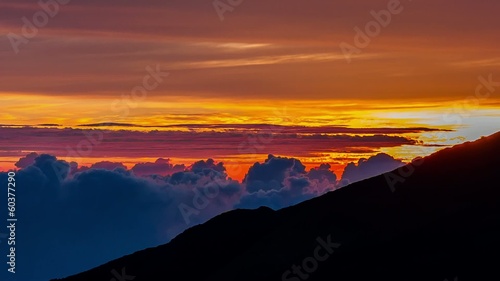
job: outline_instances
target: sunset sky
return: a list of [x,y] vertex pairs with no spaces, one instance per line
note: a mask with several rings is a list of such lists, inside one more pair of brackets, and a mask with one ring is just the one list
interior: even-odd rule
[[[211,1],[114,1],[75,0],[47,8],[54,13],[36,32],[25,27],[31,38],[19,42],[26,20],[33,23],[33,15],[44,9],[35,1],[6,0],[0,3],[0,125],[0,168],[13,168],[16,161],[30,152],[47,153],[84,165],[106,160],[124,163],[129,169],[137,163],[154,161],[159,158],[170,158],[172,162],[188,165],[198,160],[211,158],[226,163],[229,175],[240,180],[251,163],[265,160],[268,154],[298,158],[310,168],[328,162],[339,175],[347,163],[383,152],[406,162],[419,155],[427,155],[448,145],[459,143],[496,132],[500,127],[500,39],[498,15],[500,4],[497,0],[485,0],[469,5],[470,1],[400,1],[398,14],[392,14],[390,22],[348,61],[339,46],[343,42],[355,46],[356,26],[365,31],[365,25],[375,19],[370,11],[387,10],[389,1],[370,0],[350,1],[244,1],[220,15]],[[71,154],[93,129],[112,129],[85,154]],[[140,99],[130,97],[134,88],[143,85],[146,79],[151,87]],[[151,71],[159,71],[161,76],[147,78]]]
[[[340,189],[349,189],[349,184],[395,170],[418,157],[500,131],[500,0],[341,0],[282,0],[0,0],[0,186],[16,180],[19,247],[17,251],[19,273],[0,272],[0,281],[44,281],[76,274],[137,251],[167,243],[183,231],[230,210],[268,207],[276,211]],[[378,197],[357,199],[347,211]],[[0,192],[0,202],[12,204],[7,192]],[[0,243],[1,256],[7,261],[7,243]],[[10,214],[5,210],[0,217],[5,222]],[[355,194],[372,196],[372,189]],[[457,165],[471,165],[457,158]],[[387,194],[393,184],[387,179]],[[0,228],[0,240],[7,237]],[[228,236],[222,228],[219,235]]]

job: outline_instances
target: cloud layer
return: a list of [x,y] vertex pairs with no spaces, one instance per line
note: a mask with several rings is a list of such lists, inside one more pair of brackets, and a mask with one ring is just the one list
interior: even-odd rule
[[[268,153],[297,157],[319,158],[328,153],[334,154],[339,153],[355,158],[376,152],[383,148],[399,147],[405,145],[419,145],[414,139],[406,136],[415,133],[422,133],[435,131],[428,128],[360,128],[332,127],[275,126],[259,124],[261,125],[191,126],[186,125],[180,128],[144,131],[60,128],[20,127],[0,126],[1,146],[0,158],[11,159],[13,164],[21,157],[25,157],[17,163],[17,167],[25,167],[36,155],[25,156],[23,151],[34,151],[56,155],[65,160],[111,168],[115,168],[119,159],[134,159],[135,163],[133,168],[128,164],[138,175],[149,171],[162,170],[164,175],[182,170],[184,166],[176,166],[167,158],[184,159],[200,159],[215,158],[224,160],[226,164],[232,163],[237,164],[245,163],[250,165]],[[155,158],[165,156],[153,163],[146,164],[136,159]],[[94,158],[93,163],[84,163],[88,158]],[[96,161],[108,161],[99,163]]]
[[[189,165],[171,165],[168,159],[161,158],[153,162],[139,163],[128,171],[121,162],[100,162],[88,167],[81,167],[76,163],[69,163],[48,154],[30,153],[18,161],[17,165],[20,169],[16,171],[17,198],[21,198],[16,207],[18,241],[22,241],[18,247],[18,264],[20,268],[29,265],[30,270],[20,270],[17,276],[23,280],[45,280],[78,272],[135,251],[167,242],[189,226],[201,223],[218,214],[236,208],[255,208],[263,206],[279,209],[336,189],[339,185],[338,178],[327,163],[308,171],[299,159],[269,155],[265,161],[251,166],[243,182],[232,180],[227,174],[224,164],[210,159],[197,161]],[[0,182],[7,182],[7,172],[0,172]],[[0,200],[6,201],[5,194],[1,193]],[[0,244],[2,250],[7,244]]]
[[352,162],[346,166],[342,175],[342,184],[344,185],[355,182],[372,177],[376,176],[385,172],[390,171],[405,165],[402,161],[394,159],[393,157],[384,153],[380,153],[367,159],[363,158],[359,160],[357,164]]

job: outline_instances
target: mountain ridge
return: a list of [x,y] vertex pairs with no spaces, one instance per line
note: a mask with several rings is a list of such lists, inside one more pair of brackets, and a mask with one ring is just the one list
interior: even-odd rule
[[[500,250],[500,243],[493,238],[500,236],[500,194],[498,187],[499,174],[495,171],[500,153],[500,132],[490,136],[444,149],[422,159],[420,165],[409,164],[402,170],[397,170],[352,184],[343,188],[277,211],[262,207],[255,210],[236,210],[224,213],[203,224],[195,226],[183,232],[167,244],[133,253],[90,270],[61,280],[67,281],[88,280],[111,280],[114,276],[111,271],[119,272],[123,269],[136,280],[305,280],[363,280],[367,279],[406,280],[444,280],[459,276],[459,280],[476,280],[481,275],[490,277],[498,258],[493,255]],[[335,243],[341,244],[325,261],[317,261],[315,271],[294,274],[292,267],[303,265],[303,261],[313,255],[320,239],[328,240],[328,236]],[[404,180],[391,189],[386,177],[390,173]],[[490,259],[477,257],[479,254],[492,255]]]

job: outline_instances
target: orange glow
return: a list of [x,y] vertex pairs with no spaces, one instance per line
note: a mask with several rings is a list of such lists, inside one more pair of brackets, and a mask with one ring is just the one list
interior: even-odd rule
[[[193,128],[189,126],[163,127],[168,125],[199,124],[211,125],[216,124],[236,125],[241,124],[270,124],[286,126],[304,126],[310,128],[320,128],[324,126],[344,126],[348,128],[398,128],[421,127],[450,130],[446,132],[426,132],[398,134],[417,141],[421,144],[374,148],[375,151],[358,152],[354,151],[317,151],[305,153],[295,150],[292,143],[288,145],[288,152],[276,156],[294,157],[302,161],[309,168],[316,167],[323,163],[330,163],[337,176],[341,176],[344,166],[350,162],[356,162],[360,158],[367,158],[381,151],[407,162],[416,157],[428,155],[446,146],[478,138],[483,135],[491,134],[499,128],[493,124],[500,124],[500,101],[490,98],[477,105],[459,106],[462,101],[413,101],[339,100],[319,101],[315,100],[297,101],[248,100],[243,103],[234,103],[231,99],[167,98],[152,98],[139,103],[125,115],[118,115],[110,108],[114,98],[102,98],[99,104],[85,97],[60,97],[54,101],[53,97],[31,94],[9,94],[5,109],[0,115],[0,119],[5,124],[44,127],[36,124],[59,124],[59,126],[47,128],[73,128],[147,131],[175,131],[207,133],[213,132],[226,133],[229,128],[205,127]],[[233,147],[226,150],[223,154],[210,156],[214,160],[224,162],[230,177],[241,181],[252,164],[256,162],[263,162],[269,152],[266,146],[256,154],[247,155],[239,152]],[[121,162],[129,168],[139,162],[153,162],[159,157],[171,158],[173,164],[182,164],[189,165],[204,158],[191,153],[189,157],[171,157],[167,154],[156,157],[116,157],[102,156],[96,153],[91,156],[77,159],[67,159],[62,155],[56,155],[61,159],[78,162],[80,166],[89,166],[96,162],[103,161]],[[20,157],[0,156],[0,166],[4,169],[11,168]],[[102,122],[125,123],[133,126],[83,127],[78,126]],[[256,134],[260,129],[240,128],[236,127],[230,130],[244,134]],[[301,137],[311,137],[312,133],[296,133]],[[450,113],[454,118],[454,122],[450,122]],[[322,133],[326,136],[335,134]],[[36,98],[37,104],[32,103]]]
[[[19,125],[58,124],[62,127],[74,127],[80,125],[107,122],[132,124],[140,126],[150,126],[147,128],[135,127],[134,130],[162,129],[158,126],[182,124],[263,124],[316,126],[339,125],[358,128],[428,126],[433,124],[433,128],[450,129],[457,127],[442,119],[446,113],[459,113],[465,117],[490,112],[497,117],[500,107],[500,100],[490,99],[480,103],[476,107],[470,104],[461,105],[462,100],[429,101],[425,102],[393,100],[346,100],[296,101],[248,100],[243,103],[236,103],[230,99],[170,98],[157,98],[140,102],[126,100],[130,106],[127,111],[113,108],[113,102],[120,101],[120,97],[101,98],[99,104],[87,97],[59,97],[55,100],[49,96],[25,94],[0,93],[0,96],[9,97],[4,101],[5,109],[0,115],[0,119],[4,124]],[[33,104],[33,99],[39,102]]]

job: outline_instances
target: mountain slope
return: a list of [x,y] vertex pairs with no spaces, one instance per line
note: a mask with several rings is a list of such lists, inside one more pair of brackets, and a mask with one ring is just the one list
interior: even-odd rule
[[[189,229],[165,245],[137,252],[83,273],[63,279],[65,281],[96,280],[108,281],[117,277],[110,273],[114,270],[121,274],[123,267],[128,275],[136,277],[132,280],[214,280],[251,281],[274,280],[429,280],[461,280],[499,279],[500,274],[496,269],[500,261],[500,193],[499,184],[500,132],[489,137],[443,150],[423,159],[419,165],[408,165],[402,170],[394,171],[389,178],[400,180],[391,190],[387,174],[368,179],[291,207],[276,211],[266,208],[254,210],[238,210],[222,214],[204,224]],[[303,267],[299,270],[291,268],[294,264]]]

